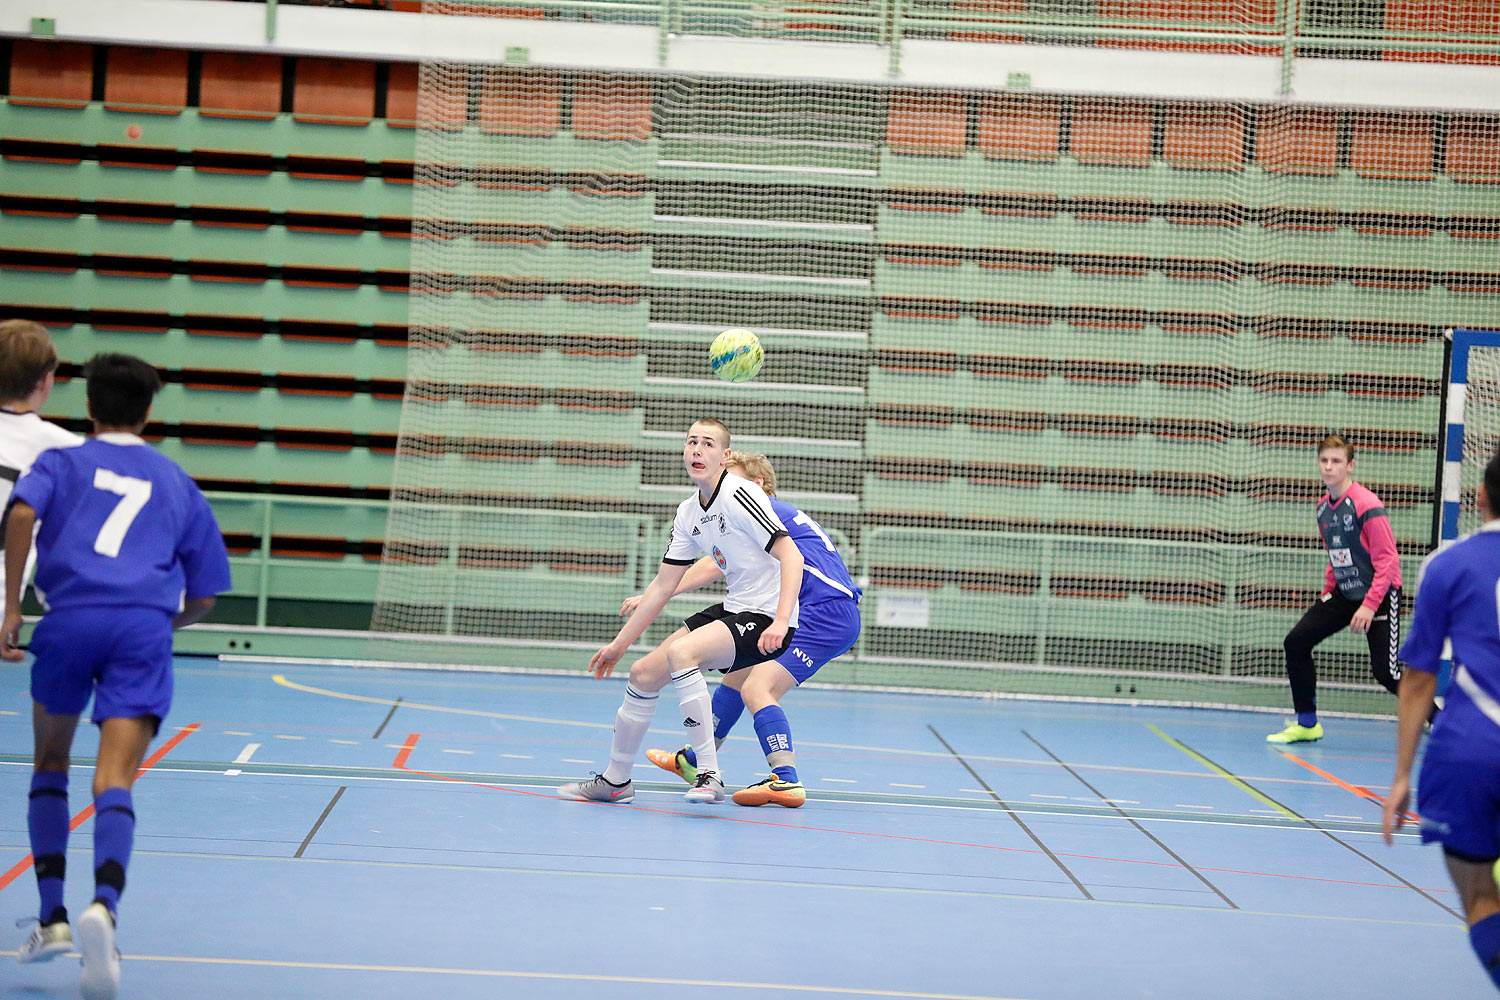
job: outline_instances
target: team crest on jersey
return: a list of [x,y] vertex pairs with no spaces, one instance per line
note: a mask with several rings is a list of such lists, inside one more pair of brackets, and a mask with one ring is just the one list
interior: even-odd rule
[[726,559],[720,549],[714,545],[712,552],[713,559],[720,570],[724,570],[727,565]]
[[1354,517],[1349,514],[1345,514],[1343,519],[1344,521],[1345,530],[1353,530],[1354,526]]

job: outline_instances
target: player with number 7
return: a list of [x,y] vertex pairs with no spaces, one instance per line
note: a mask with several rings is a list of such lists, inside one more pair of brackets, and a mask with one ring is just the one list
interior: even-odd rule
[[93,696],[92,719],[101,733],[91,792],[95,811],[93,900],[76,922],[76,940],[85,960],[79,987],[87,1000],[115,997],[120,965],[114,942],[116,912],[133,843],[135,819],[131,790],[136,774],[172,703],[172,630],[199,620],[232,583],[223,539],[209,505],[190,476],[139,438],[160,381],[155,369],[137,357],[103,353],[83,366],[94,436],[77,447],[45,451],[15,485],[5,538],[5,611],[0,633],[0,657],[18,662],[23,574],[36,529],[36,591],[46,610],[31,639],[31,688],[36,749],[28,810],[28,826],[41,903],[39,924],[17,955],[20,961],[38,961],[66,951],[73,936],[63,898],[70,815],[66,791],[72,742],[80,714]]

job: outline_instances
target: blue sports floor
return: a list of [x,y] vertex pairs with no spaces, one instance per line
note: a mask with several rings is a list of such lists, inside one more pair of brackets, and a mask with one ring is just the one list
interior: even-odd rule
[[[136,792],[137,845],[121,910],[122,998],[409,998],[427,990],[446,998],[975,997],[1026,1000],[1261,998],[1279,995],[1473,997],[1493,995],[1471,954],[1439,852],[1405,836],[1391,849],[1378,840],[1379,801],[1391,771],[1393,723],[1327,719],[1328,739],[1288,755],[1262,742],[1280,720],[1261,714],[803,690],[785,699],[810,800],[804,809],[687,806],[677,780],[641,760],[633,805],[605,805],[556,799],[555,784],[603,769],[621,683],[587,678],[286,666],[180,659],[177,703]],[[36,910],[24,821],[31,741],[26,669],[0,669],[0,873],[0,929]],[[77,960],[18,967],[10,957],[23,932],[0,949],[0,998],[76,997]],[[77,914],[91,893],[91,822],[85,818],[71,840],[68,903]],[[720,756],[731,786],[760,778],[765,763],[745,723]],[[93,727],[81,729],[70,803],[75,814],[87,807]],[[663,704],[653,745],[680,746],[674,705]]]

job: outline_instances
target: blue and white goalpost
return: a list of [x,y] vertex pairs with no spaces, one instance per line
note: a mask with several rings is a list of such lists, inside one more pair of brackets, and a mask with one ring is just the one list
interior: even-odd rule
[[[1451,351],[1449,355],[1447,388],[1443,409],[1442,467],[1439,499],[1440,513],[1434,545],[1440,547],[1461,537],[1467,516],[1477,514],[1463,509],[1466,481],[1482,475],[1484,459],[1497,446],[1492,433],[1484,433],[1500,424],[1500,415],[1474,409],[1500,396],[1500,330],[1455,329],[1450,331]],[[1471,374],[1483,384],[1471,392]],[[1469,464],[1464,463],[1467,449]]]

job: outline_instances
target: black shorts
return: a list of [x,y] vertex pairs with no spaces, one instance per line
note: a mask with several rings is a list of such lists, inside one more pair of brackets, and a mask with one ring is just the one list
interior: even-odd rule
[[774,621],[773,617],[756,612],[728,612],[721,603],[704,609],[684,621],[684,625],[690,632],[715,621],[723,621],[729,628],[735,643],[735,658],[730,666],[722,669],[721,673],[727,673],[769,660],[773,660],[788,648],[796,629],[789,629],[785,640],[781,646],[770,653],[762,653],[758,646],[760,635]]

